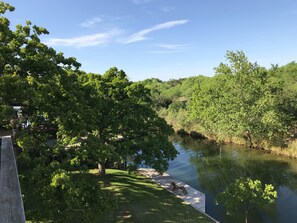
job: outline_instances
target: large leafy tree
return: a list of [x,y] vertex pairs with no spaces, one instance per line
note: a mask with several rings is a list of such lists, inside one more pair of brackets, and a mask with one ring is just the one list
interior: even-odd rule
[[[129,81],[125,72],[116,68],[112,68],[103,75],[98,75],[90,74],[82,77],[84,85],[92,86],[96,89],[97,93],[102,99],[102,104],[93,105],[96,113],[94,121],[95,123],[93,131],[93,136],[88,137],[92,141],[97,140],[99,146],[93,143],[93,147],[89,147],[92,143],[87,140],[85,144],[90,151],[96,150],[102,152],[103,156],[98,157],[99,168],[104,175],[106,163],[112,159],[126,162],[129,157],[132,161],[131,165],[138,165],[143,162],[153,167],[161,172],[165,171],[168,167],[168,160],[173,159],[177,153],[173,146],[168,140],[168,136],[173,133],[172,128],[161,118],[157,114],[152,107],[149,90],[143,87],[143,85]],[[99,105],[100,109],[95,107]]]
[[[60,196],[54,196],[58,188],[50,186],[51,178],[62,169],[67,169],[70,154],[65,149],[65,145],[69,143],[70,139],[83,135],[87,130],[85,126],[90,116],[85,114],[90,108],[87,103],[80,103],[86,97],[86,93],[82,87],[76,83],[77,75],[74,74],[80,65],[74,58],[65,58],[62,53],[57,52],[40,41],[40,35],[48,33],[46,29],[33,25],[28,20],[25,25],[17,25],[14,30],[10,29],[10,21],[2,15],[15,9],[10,5],[0,1],[0,53],[0,118],[0,127],[17,129],[16,143],[22,150],[19,156],[19,165],[28,170],[21,179],[23,188],[25,207],[31,200],[28,194],[33,184],[36,193],[40,199],[38,207],[34,210],[27,209],[26,215],[29,219],[38,220],[38,214],[45,210],[51,218],[58,217],[57,213],[63,214],[65,210],[71,209],[70,205],[63,205],[64,209],[56,209],[52,212],[46,208]],[[79,186],[74,183],[67,187],[66,195]],[[105,196],[96,186],[97,196]],[[83,204],[79,207],[84,212],[88,211]],[[56,139],[51,147],[48,139]],[[78,190],[78,194],[83,194],[85,190]],[[17,115],[15,108],[19,111]]]
[[255,63],[250,63],[242,51],[237,52],[228,52],[226,56],[230,64],[221,64],[215,69],[216,75],[208,81],[202,82],[197,88],[193,95],[193,100],[191,108],[192,116],[210,132],[218,138],[223,138],[235,136],[240,138],[245,137],[251,146],[280,145],[284,145],[285,141],[289,134],[289,129],[293,120],[293,111],[289,109],[285,109],[290,112],[283,113],[284,105],[290,105],[291,98],[284,96],[284,83],[280,80],[274,77],[264,68]]
[[[89,187],[76,181],[72,181],[71,170],[85,170],[85,167],[94,161],[99,163],[103,171],[108,161],[133,159],[135,166],[143,161],[151,165],[161,172],[167,169],[169,159],[173,159],[176,155],[176,151],[167,138],[172,132],[171,127],[158,117],[151,107],[148,91],[141,85],[130,82],[124,72],[113,68],[108,71],[103,75],[86,74],[78,70],[80,64],[73,58],[65,58],[62,53],[57,52],[40,41],[40,35],[49,34],[46,29],[33,25],[28,20],[24,26],[18,25],[12,30],[8,19],[2,14],[15,9],[0,0],[0,88],[0,127],[17,129],[16,143],[21,149],[18,164],[28,170],[20,180],[25,189],[34,185],[34,193],[41,197],[40,206],[33,210],[28,210],[27,216],[34,220],[38,220],[41,209],[46,210],[50,218],[58,218],[65,213],[78,208],[83,215],[96,214],[84,205],[87,203],[96,206],[96,202],[80,201],[80,197],[84,199],[93,199],[89,193],[94,193],[99,200],[107,196],[99,187]],[[24,203],[30,202],[29,190],[24,189]],[[67,182],[62,184],[58,183],[56,179]],[[54,207],[50,211],[46,207]],[[74,193],[77,198],[71,198]],[[105,209],[103,203],[100,209]],[[88,188],[95,189],[88,192]],[[56,204],[63,201],[65,204]]]
[[297,112],[297,63],[295,62],[291,62],[281,67],[275,66],[273,66],[270,70],[272,80],[273,79],[281,80],[282,81],[284,85],[284,89],[281,95],[278,96],[280,105],[281,105],[281,112],[285,113],[286,114],[291,114],[295,123],[292,124],[296,126]]
[[[60,53],[42,43],[38,37],[42,34],[49,34],[46,29],[34,26],[28,20],[25,26],[18,25],[15,30],[10,30],[8,18],[1,17],[2,23],[1,48],[3,52],[0,67],[1,74],[0,85],[6,90],[1,92],[1,103],[3,114],[2,125],[10,123],[8,118],[14,116],[12,106],[21,106],[22,118],[17,120],[21,131],[19,145],[30,147],[35,147],[39,150],[38,145],[53,137],[57,139],[55,153],[59,151],[64,154],[63,147],[76,142],[79,138],[83,141],[82,146],[86,145],[89,149],[98,146],[98,161],[103,166],[113,155],[126,160],[128,156],[134,159],[135,164],[144,161],[162,171],[166,170],[169,160],[176,156],[175,150],[167,138],[173,131],[153,110],[151,104],[149,91],[140,84],[129,81],[124,71],[113,68],[109,70],[103,75],[86,74],[77,70],[80,65],[74,58],[66,58]],[[1,13],[15,9],[6,3],[1,2]],[[53,133],[53,136],[47,135],[50,129]],[[38,141],[29,145],[29,140]],[[34,156],[43,152],[30,153]],[[50,152],[45,156],[55,155]],[[91,135],[96,136],[96,140]]]
[[[47,46],[41,42],[39,36],[43,34],[49,34],[46,29],[34,25],[32,26],[30,21],[27,21],[25,26],[17,25],[14,31],[10,29],[10,23],[8,19],[2,15],[7,11],[12,11],[15,9],[8,4],[1,1],[0,4],[1,21],[0,26],[1,33],[0,40],[0,73],[1,77],[0,82],[1,89],[0,98],[1,114],[3,110],[6,112],[15,105],[21,107],[23,118],[19,124],[28,124],[29,121],[32,126],[39,126],[43,120],[39,117],[44,116],[53,111],[58,109],[55,107],[56,95],[60,90],[59,85],[61,77],[66,75],[65,68],[77,68],[81,65],[76,62],[75,58],[65,58],[62,53],[58,53],[53,49]],[[6,125],[10,123],[5,120],[0,122],[1,126]],[[10,109],[11,113],[8,117],[15,116],[12,109]]]

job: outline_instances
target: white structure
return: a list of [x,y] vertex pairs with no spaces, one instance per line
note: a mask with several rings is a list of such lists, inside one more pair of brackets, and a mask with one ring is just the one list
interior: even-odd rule
[[[172,177],[166,173],[162,175],[158,174],[154,169],[148,168],[139,168],[139,172],[149,178],[150,178],[162,187],[173,193],[178,197],[182,199],[199,211],[205,213],[205,194],[180,181]],[[185,188],[188,193],[188,194],[185,195],[182,190],[173,190],[173,187],[172,182],[174,182],[178,185]]]

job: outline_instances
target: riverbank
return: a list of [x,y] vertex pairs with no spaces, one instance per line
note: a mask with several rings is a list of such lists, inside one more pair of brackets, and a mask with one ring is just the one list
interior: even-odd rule
[[201,212],[209,218],[213,220],[213,222],[218,222],[210,216],[209,215],[205,213],[206,209],[206,201],[205,194],[178,180],[166,173],[162,174],[162,175],[158,173],[154,169],[150,168],[139,168],[138,171],[143,175],[147,177],[176,196],[181,199],[194,208]]
[[[205,201],[205,195],[201,192],[178,180],[170,176],[166,173],[162,174],[157,173],[154,169],[150,168],[139,168],[138,171],[143,175],[157,183],[159,185],[175,195],[189,204],[193,207],[201,212],[205,213],[206,202]],[[174,186],[178,184],[178,187]]]
[[[274,147],[266,146],[261,147],[259,146],[255,146],[250,149],[261,150],[264,152],[273,154],[281,156],[288,157],[293,159],[297,159],[297,139],[296,139],[294,140],[289,141],[287,147],[281,148],[283,147],[279,147],[273,146]],[[206,139],[210,140],[214,142],[218,142],[218,140],[213,136],[208,135],[204,133],[204,129],[198,125],[193,125],[183,129],[178,129],[177,126],[173,126],[174,129],[177,135],[181,137],[188,136],[195,140],[196,139]],[[220,139],[220,143],[240,145],[246,145],[246,143],[244,139],[242,139],[234,137],[230,137],[226,138]],[[172,125],[173,124],[169,122],[169,124],[171,124]]]
[[[167,110],[163,109],[158,112],[159,116],[165,119],[167,123],[173,127],[175,133],[183,133],[179,136],[190,136],[194,139],[200,139],[194,136],[204,136],[208,139],[212,141],[218,141],[217,136],[207,134],[207,130],[200,125],[189,120],[188,119],[189,114],[187,113],[183,114],[182,117],[178,117],[182,114],[178,113],[174,115],[169,115]],[[273,147],[266,145],[261,147],[256,147],[252,149],[261,150],[267,153],[267,152],[281,156],[297,159],[297,139],[291,139],[288,143],[287,147],[283,148],[279,147]],[[222,143],[231,143],[237,145],[246,145],[246,141],[242,138],[238,138],[230,136],[230,137],[221,138],[220,141]]]

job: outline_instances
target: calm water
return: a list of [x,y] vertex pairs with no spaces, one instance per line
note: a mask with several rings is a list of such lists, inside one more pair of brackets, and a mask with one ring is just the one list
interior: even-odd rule
[[259,179],[264,183],[269,183],[274,185],[277,190],[278,194],[276,205],[268,209],[254,209],[250,210],[248,218],[251,223],[269,222],[274,223],[297,223],[297,160],[289,159],[266,153],[259,151],[251,150],[235,145],[224,145],[220,147],[208,141],[197,141],[190,138],[175,138],[174,141],[175,148],[179,151],[179,155],[175,160],[170,162],[168,173],[178,179],[186,183],[202,192],[206,194],[206,212],[221,222],[236,223],[244,222],[243,214],[231,217],[225,214],[223,207],[215,205],[215,196],[226,188],[226,186],[241,176],[245,177],[249,176],[253,179]]

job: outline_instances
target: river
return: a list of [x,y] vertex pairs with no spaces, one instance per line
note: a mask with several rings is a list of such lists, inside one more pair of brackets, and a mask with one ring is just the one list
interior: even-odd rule
[[225,189],[231,182],[240,177],[250,177],[253,179],[258,179],[265,183],[273,184],[278,193],[278,197],[275,205],[267,209],[259,208],[251,209],[248,216],[248,222],[257,223],[297,223],[297,160],[282,157],[256,150],[251,150],[242,146],[229,144],[219,146],[212,142],[205,140],[201,141],[192,139],[188,137],[183,138],[175,137],[172,142],[179,153],[177,158],[170,162],[168,173],[174,177],[186,183],[202,192],[206,194],[206,212],[213,217],[222,223],[237,223],[244,222],[244,214],[239,212],[236,216],[226,216],[224,208],[215,204],[215,198],[217,194]]

